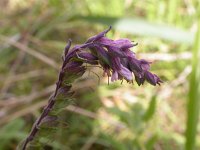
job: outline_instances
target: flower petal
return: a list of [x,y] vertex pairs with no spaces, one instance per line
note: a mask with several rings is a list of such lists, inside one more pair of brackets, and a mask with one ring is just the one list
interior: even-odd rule
[[149,70],[150,68],[150,62],[147,61],[143,59],[141,59],[140,62],[141,66],[143,70]]
[[144,84],[145,78],[143,73],[139,73],[135,71],[134,72],[135,79],[137,83],[139,86]]
[[119,70],[117,70],[120,75],[123,76],[126,80],[131,81],[132,81],[133,77],[132,79],[132,75],[131,71],[126,68],[122,65],[121,64],[121,69]]
[[133,71],[142,72],[142,70],[141,66],[140,61],[135,58],[128,57],[130,58],[128,58],[129,62],[129,65],[131,70]]
[[111,80],[112,82],[118,80],[118,75],[117,71],[115,71],[112,73]]
[[96,45],[93,46],[96,48],[97,57],[99,58],[100,63],[104,64],[111,65],[110,60],[110,58],[106,50],[102,47],[96,44]]
[[155,86],[157,83],[157,78],[153,75],[155,74],[150,73],[149,71],[145,71],[145,77],[147,81],[151,84]]
[[128,39],[125,38],[123,39],[116,40],[113,42],[114,46],[118,47],[122,49],[126,49],[130,48],[134,46],[134,44],[132,44],[132,42]]

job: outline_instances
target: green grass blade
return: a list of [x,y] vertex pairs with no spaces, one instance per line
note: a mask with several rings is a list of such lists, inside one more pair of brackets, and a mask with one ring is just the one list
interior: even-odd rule
[[194,36],[192,32],[186,31],[170,26],[163,24],[157,24],[148,22],[148,21],[136,18],[124,18],[104,17],[105,16],[97,17],[91,16],[88,16],[84,17],[77,17],[86,21],[94,23],[98,23],[103,24],[108,26],[110,25],[117,30],[125,32],[131,34],[143,36],[148,36],[155,37],[170,41],[178,43],[183,43],[187,44],[192,45],[194,40]]
[[200,20],[198,20],[198,30],[196,34],[196,37],[194,45],[192,63],[192,70],[190,82],[189,96],[187,113],[188,117],[187,120],[186,139],[186,146],[185,144],[186,150],[194,150],[195,148],[195,142],[197,130],[198,119],[199,115],[200,103],[200,60],[199,62],[200,58]]
[[151,99],[151,100],[147,109],[144,115],[144,119],[143,117],[144,121],[148,122],[146,121],[148,121],[152,118],[156,110],[157,100],[156,102],[157,98],[155,94]]

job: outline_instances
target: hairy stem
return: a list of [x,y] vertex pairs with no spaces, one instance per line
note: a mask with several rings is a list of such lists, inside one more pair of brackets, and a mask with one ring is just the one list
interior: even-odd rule
[[49,101],[48,105],[45,107],[44,108],[42,113],[38,119],[36,121],[33,126],[31,131],[29,135],[26,139],[23,145],[22,150],[26,150],[26,147],[29,142],[33,140],[35,136],[39,129],[39,126],[43,118],[47,116],[50,111],[53,107],[55,103],[55,99],[57,92],[58,88],[59,90],[60,84],[57,84],[55,92],[53,96],[53,97],[50,98]]
[[[63,63],[59,73],[58,80],[56,83],[56,88],[54,93],[53,96],[50,97],[47,106],[45,106],[42,113],[38,119],[36,121],[33,126],[31,131],[30,132],[28,136],[25,140],[22,147],[22,150],[26,150],[26,148],[29,142],[31,142],[34,138],[36,134],[39,130],[39,125],[40,127],[41,122],[49,113],[52,109],[55,103],[55,99],[57,95],[58,91],[59,88],[61,87],[64,75],[64,67],[66,63],[66,60],[64,55]],[[71,45],[71,41],[70,39],[65,49],[65,54],[64,54],[65,56],[68,51]]]

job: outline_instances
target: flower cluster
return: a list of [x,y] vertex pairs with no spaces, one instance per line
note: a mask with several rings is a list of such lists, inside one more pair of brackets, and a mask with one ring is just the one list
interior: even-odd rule
[[95,64],[99,64],[103,69],[105,74],[109,77],[111,77],[111,81],[121,80],[125,79],[127,82],[132,83],[133,81],[133,74],[136,82],[139,86],[143,84],[145,80],[154,86],[162,82],[158,76],[150,72],[150,62],[143,59],[137,59],[134,52],[129,49],[137,45],[133,43],[128,39],[123,39],[113,40],[106,37],[105,36],[108,31],[110,31],[111,27],[110,28],[100,33],[99,34],[88,39],[84,44],[75,46],[69,51],[70,44],[68,44],[65,53],[65,69],[69,72],[73,72],[76,74],[82,72],[81,74],[83,74],[85,70],[83,63]]

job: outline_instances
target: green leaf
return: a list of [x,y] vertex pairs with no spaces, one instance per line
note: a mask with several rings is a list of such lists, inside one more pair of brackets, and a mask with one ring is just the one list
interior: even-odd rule
[[45,117],[44,117],[41,122],[39,127],[40,129],[43,128],[51,128],[57,126],[59,124],[59,120],[57,116],[53,115],[49,115]]
[[[32,142],[27,146],[27,150],[44,150],[42,146],[42,143],[38,142]],[[19,150],[21,150],[20,148]]]
[[[7,124],[7,125],[0,129],[0,149],[2,150],[6,148],[11,141],[11,140],[15,139],[20,140],[22,140],[22,138],[25,138],[20,136],[21,135],[21,131],[20,130],[22,129],[24,125],[24,121],[21,119],[17,119]],[[25,136],[25,133],[24,134]]]
[[147,110],[144,115],[144,118],[143,118],[146,122],[150,120],[153,116],[156,110],[156,95],[154,95],[151,100],[149,104],[149,106]]
[[54,135],[58,129],[58,127],[41,127],[38,133],[37,138],[48,137],[50,138],[54,136]]
[[146,149],[149,150],[153,150],[154,148],[154,146],[158,139],[158,136],[157,135],[153,135],[153,136],[149,138],[145,145]]
[[193,51],[192,66],[192,72],[190,78],[190,84],[189,95],[187,113],[187,120],[186,139],[186,143],[185,148],[186,146],[186,150],[193,150],[195,149],[195,145],[197,130],[198,119],[199,115],[200,103],[200,60],[199,62],[200,58],[200,18],[198,21],[198,30],[196,34],[196,39],[194,45]]
[[51,115],[56,115],[62,111],[63,109],[64,108],[65,108],[69,105],[73,103],[73,99],[71,98],[72,99],[68,98],[64,98],[66,99],[56,99],[56,100],[55,104],[53,108],[50,112]]

